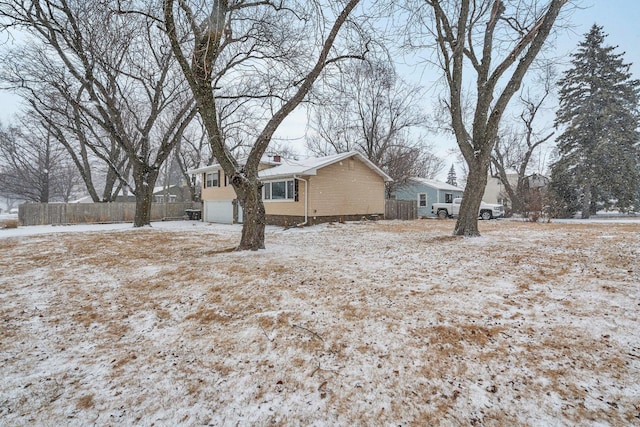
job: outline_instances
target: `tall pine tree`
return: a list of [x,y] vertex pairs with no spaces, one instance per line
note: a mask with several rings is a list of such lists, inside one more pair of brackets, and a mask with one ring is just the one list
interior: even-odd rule
[[456,173],[454,167],[454,166],[452,163],[450,170],[449,170],[446,183],[455,186],[457,186],[457,180]]
[[556,126],[564,128],[563,133],[557,138],[559,158],[552,166],[551,176],[552,180],[551,189],[556,199],[569,215],[581,209],[583,218],[589,218],[599,204],[607,205],[611,200],[615,200],[618,207],[624,210],[635,204],[640,182],[638,143],[640,139],[638,131],[638,112],[640,81],[631,78],[630,65],[623,62],[623,54],[614,52],[617,47],[603,46],[606,35],[600,26],[594,25],[572,57],[572,67],[566,71],[559,83],[560,106],[556,116]]

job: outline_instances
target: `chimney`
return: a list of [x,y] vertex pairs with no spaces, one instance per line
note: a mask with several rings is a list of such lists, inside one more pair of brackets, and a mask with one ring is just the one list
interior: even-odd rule
[[274,155],[273,157],[273,161],[277,163],[280,163],[281,161],[281,156],[279,155]]

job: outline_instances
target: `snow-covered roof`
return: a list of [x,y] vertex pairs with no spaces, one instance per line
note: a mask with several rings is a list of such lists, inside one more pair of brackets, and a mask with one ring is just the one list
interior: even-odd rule
[[[215,163],[211,165],[204,166],[194,169],[187,170],[187,174],[193,175],[203,173],[210,172],[223,169],[219,163]],[[263,156],[260,161],[261,164],[272,165],[278,165],[280,162],[273,161],[273,157],[267,156]],[[243,157],[236,160],[239,165],[245,165],[248,159],[247,157]]]
[[444,182],[424,178],[416,177],[412,177],[408,180],[415,182],[421,183],[423,184],[439,190],[454,191],[459,191],[463,193],[464,189]]
[[[303,159],[288,159],[282,158],[280,162],[268,161],[260,161],[274,166],[270,168],[259,171],[259,178],[264,180],[291,177],[295,175],[317,175],[317,170],[338,162],[352,157],[356,157],[383,178],[386,183],[394,180],[360,153],[353,151],[322,157],[314,157]],[[219,164],[208,166],[188,171],[189,174],[195,174],[213,171],[221,169]]]
[[93,200],[91,196],[90,195],[86,195],[84,196],[79,198],[75,200],[68,202],[71,203],[93,203]]
[[323,157],[302,159],[301,160],[283,159],[280,164],[271,168],[260,171],[258,176],[262,179],[272,179],[285,177],[289,177],[295,175],[317,175],[317,170],[338,162],[352,157],[356,157],[382,177],[387,182],[394,181],[389,176],[365,157],[357,152],[352,151],[350,152],[342,153]]

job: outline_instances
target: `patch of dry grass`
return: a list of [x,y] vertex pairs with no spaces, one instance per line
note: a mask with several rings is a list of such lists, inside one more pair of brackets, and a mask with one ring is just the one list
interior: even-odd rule
[[138,423],[175,424],[301,424],[368,425],[372,424],[541,425],[548,423],[634,425],[640,415],[640,360],[638,306],[640,226],[624,224],[550,224],[496,221],[480,222],[483,238],[452,238],[453,221],[379,222],[336,224],[312,231],[271,232],[267,237],[267,252],[247,253],[230,252],[239,235],[151,230],[56,235],[2,240],[0,288],[0,372],[5,380],[0,389],[0,417],[10,424],[54,422],[83,424]]

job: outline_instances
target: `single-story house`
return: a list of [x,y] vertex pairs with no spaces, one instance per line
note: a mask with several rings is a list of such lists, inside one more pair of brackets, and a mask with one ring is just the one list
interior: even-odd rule
[[418,207],[418,217],[424,217],[435,216],[431,211],[431,205],[434,203],[451,203],[455,197],[462,197],[465,189],[442,182],[425,178],[413,177],[408,179],[405,183],[397,187],[391,196],[398,200],[416,200]]
[[[506,207],[511,206],[507,193],[504,189],[504,186],[501,180],[496,176],[489,175],[482,199],[484,202],[494,204],[502,204]],[[518,177],[517,171],[507,170],[507,179],[510,185],[515,189],[517,185]]]
[[[153,192],[153,202],[158,203],[170,203],[190,201],[190,195],[188,187],[174,184],[167,187],[163,186],[155,186]],[[121,202],[135,202],[135,196],[129,192],[127,188],[122,191],[123,194],[116,197],[116,201]]]
[[[494,203],[501,204],[509,208],[511,207],[511,201],[503,183],[497,176],[489,176],[482,200],[488,203]],[[538,190],[547,188],[550,182],[549,178],[539,174],[535,173],[525,177],[524,189],[533,189]],[[507,171],[507,179],[512,188],[515,190],[518,183],[518,176],[517,172],[511,171]]]
[[[334,221],[359,220],[363,218],[383,218],[385,210],[385,183],[392,181],[390,177],[361,154],[356,152],[348,152],[324,157],[295,160],[274,156],[261,162],[259,176],[263,184],[262,195],[268,224],[288,226],[303,223],[312,224]],[[242,211],[234,191],[219,163],[189,171],[190,174],[200,174],[202,189],[201,197],[203,206],[202,219],[207,222],[232,223],[242,222]]]

